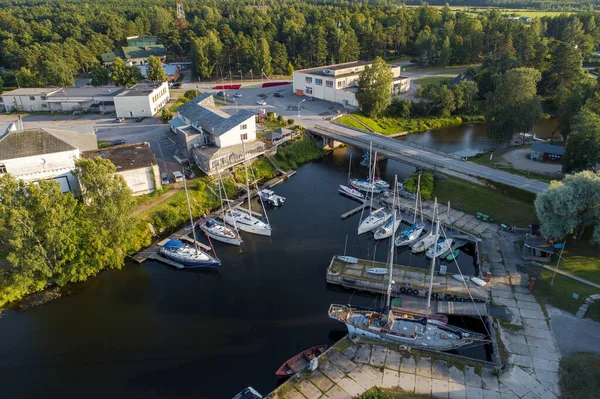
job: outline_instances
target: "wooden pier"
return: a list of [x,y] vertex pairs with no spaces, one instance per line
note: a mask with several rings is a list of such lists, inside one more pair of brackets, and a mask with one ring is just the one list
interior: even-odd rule
[[[440,299],[452,299],[452,301],[446,300],[436,302],[451,302],[441,309],[450,314],[477,315],[478,313],[487,314],[487,307],[485,303],[474,304],[469,298],[469,294],[475,299],[482,301],[488,301],[490,294],[490,286],[480,287],[470,282],[466,284],[455,279],[450,275],[435,275],[433,279],[433,288],[432,292],[437,293]],[[339,260],[334,256],[331,261],[326,274],[327,283],[341,286],[345,288],[378,294],[384,294],[387,288],[388,280],[387,275],[374,275],[367,272],[368,268],[388,268],[387,264],[359,258],[358,264],[347,264]],[[394,282],[392,286],[392,296],[399,297],[407,295],[411,297],[424,299],[429,286],[429,275],[427,270],[400,265],[394,265],[392,278]],[[461,302],[467,298],[469,302]]]
[[345,219],[359,212],[364,208],[369,208],[371,210],[372,206],[368,200],[364,200],[362,204],[355,208],[354,208],[347,212],[341,215],[341,219]]

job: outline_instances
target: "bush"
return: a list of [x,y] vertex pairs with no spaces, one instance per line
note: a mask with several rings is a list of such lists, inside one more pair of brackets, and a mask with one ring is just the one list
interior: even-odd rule
[[290,118],[290,119],[287,120],[287,124],[289,125],[293,125],[295,122],[295,120]]
[[161,116],[161,120],[166,123],[173,119],[173,115],[171,111],[165,108],[163,108]]
[[282,168],[288,170],[297,168],[299,164],[320,158],[324,155],[325,151],[317,146],[309,137],[305,136],[302,138],[289,143],[287,143],[279,147],[275,159],[278,161]]
[[277,118],[277,121],[281,124],[283,125],[285,122],[285,120],[283,116],[281,115],[280,114]]
[[374,388],[374,389],[368,391],[359,396],[356,397],[356,399],[394,399],[394,396],[391,395],[378,388]]
[[408,192],[416,193],[418,185],[418,179],[419,173],[421,176],[421,181],[420,190],[422,199],[427,200],[432,198],[433,191],[434,185],[434,176],[432,172],[415,172],[406,179],[403,182],[405,190],[410,191]]
[[272,111],[268,111],[266,117],[270,120],[274,119],[275,115],[276,114]]
[[155,211],[150,214],[150,219],[155,229],[161,232],[167,229],[171,229],[172,230],[179,226],[183,222],[184,218],[181,217],[180,214],[176,208],[171,206],[166,206],[166,207],[159,209]]
[[188,101],[202,94],[199,90],[193,89],[195,90],[189,90],[184,93],[183,97],[187,99]]

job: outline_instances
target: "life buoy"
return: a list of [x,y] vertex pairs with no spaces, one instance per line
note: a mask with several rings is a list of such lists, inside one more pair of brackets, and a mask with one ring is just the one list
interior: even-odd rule
[[407,288],[405,287],[400,287],[399,291],[402,295],[403,294],[407,292]]

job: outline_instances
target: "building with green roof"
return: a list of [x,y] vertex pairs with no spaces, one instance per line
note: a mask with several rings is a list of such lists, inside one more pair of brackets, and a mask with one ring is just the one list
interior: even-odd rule
[[161,62],[165,62],[167,52],[165,48],[162,44],[157,44],[157,36],[136,36],[127,38],[127,46],[123,46],[119,49],[107,53],[101,54],[102,63],[107,67],[111,65],[117,57],[121,58],[129,65],[144,65],[148,63],[148,57],[152,55],[160,58]]

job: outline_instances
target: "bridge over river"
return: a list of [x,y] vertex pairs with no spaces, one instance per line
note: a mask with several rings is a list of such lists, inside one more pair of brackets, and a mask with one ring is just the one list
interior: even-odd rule
[[328,139],[344,143],[362,149],[369,149],[371,142],[374,150],[382,155],[422,169],[437,171],[476,182],[478,178],[483,178],[523,189],[535,193],[542,192],[548,187],[547,183],[469,162],[445,153],[424,147],[412,145],[401,140],[392,138],[376,133],[355,130],[332,123],[313,123],[304,126],[313,134]]

